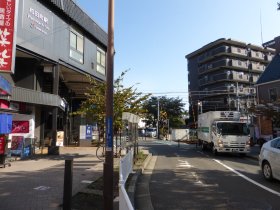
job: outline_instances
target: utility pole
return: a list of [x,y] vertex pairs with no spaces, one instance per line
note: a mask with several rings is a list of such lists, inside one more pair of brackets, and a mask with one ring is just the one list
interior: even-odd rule
[[104,185],[103,193],[104,205],[104,210],[113,210],[113,87],[114,65],[114,0],[109,0],[108,9],[108,33],[107,56],[107,74],[106,105],[106,139],[105,160],[103,169]]
[[157,139],[160,139],[159,122],[160,116],[159,102],[159,98],[157,101]]

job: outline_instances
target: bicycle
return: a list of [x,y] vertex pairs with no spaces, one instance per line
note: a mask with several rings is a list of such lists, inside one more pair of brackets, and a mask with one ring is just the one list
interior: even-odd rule
[[[96,157],[100,160],[104,162],[105,160],[105,144],[103,143],[98,143],[96,151]],[[102,147],[102,151],[100,150]],[[101,156],[100,154],[101,152]]]

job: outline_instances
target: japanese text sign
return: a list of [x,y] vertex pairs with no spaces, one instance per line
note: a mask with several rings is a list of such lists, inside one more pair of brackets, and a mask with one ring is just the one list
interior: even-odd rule
[[0,71],[3,72],[13,73],[14,71],[15,47],[15,41],[16,33],[15,35],[16,19],[16,14],[17,14],[16,10],[17,0],[1,0],[0,3]]
[[12,121],[12,133],[29,133],[29,121]]

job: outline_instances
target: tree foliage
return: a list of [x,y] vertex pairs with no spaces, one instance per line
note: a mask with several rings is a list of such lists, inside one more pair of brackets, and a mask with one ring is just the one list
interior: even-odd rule
[[[113,121],[114,133],[118,132],[122,127],[122,112],[129,112],[141,116],[145,113],[142,104],[149,98],[150,94],[143,94],[142,92],[138,92],[136,88],[133,86],[126,88],[123,84],[124,77],[127,71],[123,71],[118,78],[114,80],[113,110]],[[80,115],[84,115],[93,122],[97,122],[99,129],[104,132],[105,125],[106,109],[106,83],[98,81],[92,77],[88,76],[90,86],[85,94],[87,99],[83,101],[78,111],[73,114]]]
[[183,114],[187,112],[184,109],[184,104],[181,99],[177,98],[168,98],[164,96],[160,97],[152,97],[144,103],[144,107],[147,111],[146,120],[147,118],[147,124],[151,124],[155,127],[156,126],[158,107],[158,102],[159,100],[160,118],[160,124],[165,124],[167,119],[168,119],[169,123],[169,127],[176,128],[180,128],[185,126],[185,124],[183,120]]

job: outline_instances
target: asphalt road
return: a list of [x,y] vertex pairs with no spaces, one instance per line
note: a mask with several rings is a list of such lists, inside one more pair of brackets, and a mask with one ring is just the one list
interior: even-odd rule
[[[148,192],[149,190],[152,205],[155,210],[204,209],[231,209],[235,210],[264,209],[280,209],[280,181],[269,182],[263,179],[260,173],[260,169],[258,165],[258,161],[247,157],[241,157],[238,155],[227,154],[215,156],[209,151],[203,152],[198,148],[193,145],[180,144],[180,147],[175,143],[164,141],[154,141],[141,143],[157,157],[151,174],[143,174],[139,182],[148,182]],[[141,210],[143,205],[140,204],[141,200],[137,194],[136,201],[136,209]]]

